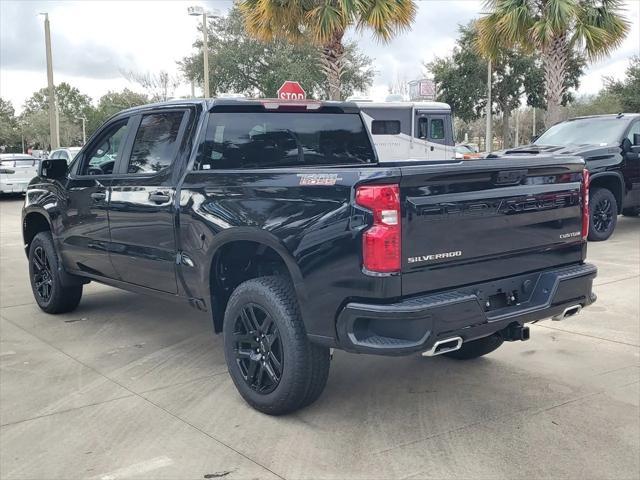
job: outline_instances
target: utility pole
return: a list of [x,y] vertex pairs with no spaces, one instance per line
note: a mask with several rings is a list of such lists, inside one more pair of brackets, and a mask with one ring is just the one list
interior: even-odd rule
[[488,62],[488,66],[487,89],[488,87],[487,100],[486,115],[487,119],[486,128],[486,152],[491,154],[492,148],[493,139],[492,126],[492,63],[490,58]]
[[57,116],[55,97],[55,91],[53,78],[52,55],[50,32],[50,24],[48,16],[48,13],[41,13],[45,18],[44,27],[45,25],[45,37],[46,57],[47,69],[48,91],[49,115],[51,147],[53,149],[59,148],[60,144],[59,127]]

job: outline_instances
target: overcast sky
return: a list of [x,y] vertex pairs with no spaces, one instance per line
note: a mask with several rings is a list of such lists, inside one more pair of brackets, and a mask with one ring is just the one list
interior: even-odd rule
[[[199,19],[187,15],[187,6],[194,4],[226,11],[232,6],[232,1],[74,1],[0,0],[0,96],[12,101],[17,111],[21,110],[25,99],[38,89],[46,85],[46,74],[43,18],[38,13],[48,11],[51,23],[55,83],[68,82],[96,100],[109,90],[119,90],[125,87],[140,89],[123,78],[121,72],[127,70],[156,72],[162,69],[177,74],[176,61],[193,52],[192,45],[197,36],[196,26]],[[450,52],[457,36],[457,27],[480,15],[483,2],[475,0],[424,0],[418,2],[419,10],[413,28],[386,45],[379,44],[367,33],[350,32],[349,36],[357,40],[362,51],[371,57],[378,73],[369,95],[377,99],[383,98],[387,91],[387,86],[397,78],[415,79],[425,73],[422,64]],[[633,27],[623,46],[605,60],[590,66],[582,81],[579,93],[594,93],[601,89],[603,76],[622,77],[630,56],[640,54],[640,0],[626,0],[626,10]],[[191,90],[185,83],[176,94],[185,96]]]

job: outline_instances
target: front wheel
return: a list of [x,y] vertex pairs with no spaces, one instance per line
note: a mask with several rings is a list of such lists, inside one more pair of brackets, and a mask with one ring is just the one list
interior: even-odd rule
[[603,241],[608,239],[612,234],[617,223],[618,207],[614,194],[609,190],[605,188],[594,188],[590,195],[590,219],[588,240],[593,241]]
[[329,370],[329,349],[312,344],[308,341],[293,288],[286,278],[271,276],[248,280],[237,287],[230,297],[225,314],[223,330],[225,358],[232,379],[241,396],[254,408],[266,414],[275,415],[287,414],[312,403],[320,396],[326,384]]
[[50,232],[40,232],[35,236],[30,245],[28,258],[30,279],[33,295],[39,307],[47,313],[56,314],[73,311],[79,304],[83,289],[82,284],[67,286],[63,284],[61,277],[61,268],[52,237]]

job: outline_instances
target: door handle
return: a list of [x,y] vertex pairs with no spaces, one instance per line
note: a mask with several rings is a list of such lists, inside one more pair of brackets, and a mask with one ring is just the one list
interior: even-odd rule
[[155,203],[164,203],[168,202],[172,199],[171,198],[169,194],[164,192],[159,191],[157,192],[153,192],[149,194],[149,200]]
[[430,149],[430,151],[434,151],[434,146],[431,146]]
[[106,199],[106,193],[104,192],[95,192],[90,194],[91,198],[95,201],[102,201]]

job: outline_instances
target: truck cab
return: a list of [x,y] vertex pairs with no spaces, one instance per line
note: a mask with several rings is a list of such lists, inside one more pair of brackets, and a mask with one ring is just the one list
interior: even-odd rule
[[451,108],[447,103],[433,102],[356,102],[362,111],[365,122],[371,134],[380,162],[443,161],[454,160],[456,156],[452,121]]

